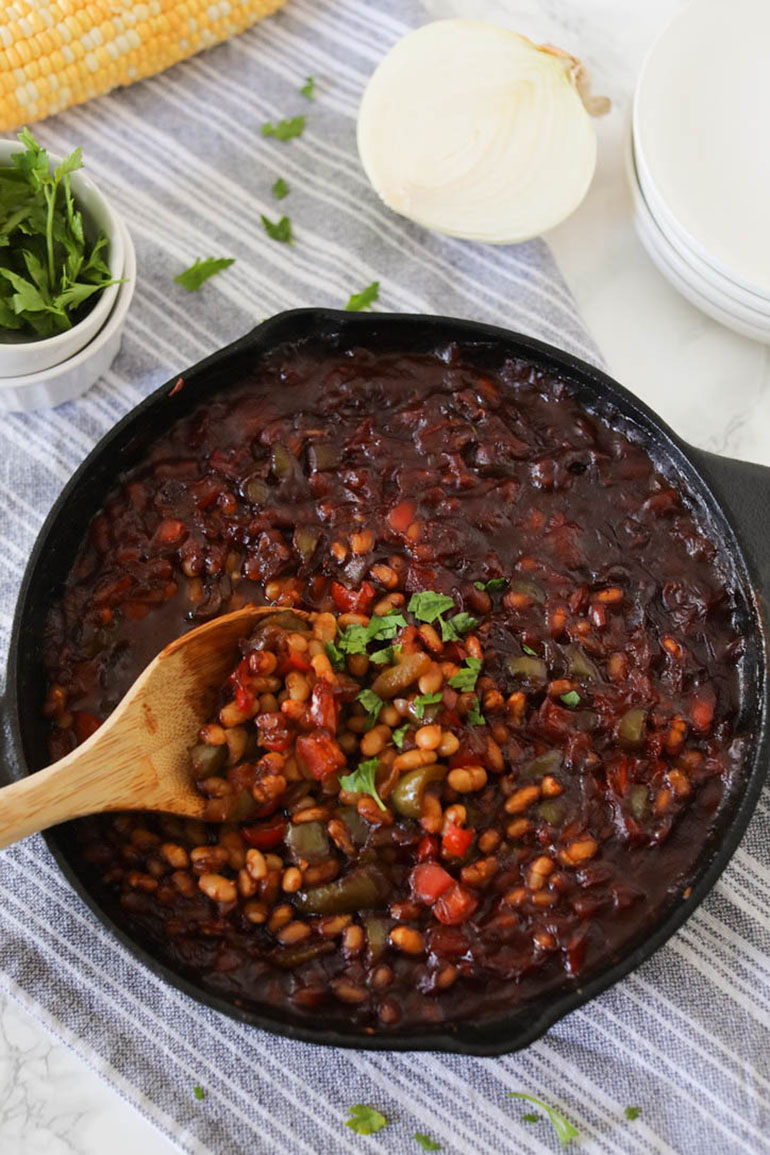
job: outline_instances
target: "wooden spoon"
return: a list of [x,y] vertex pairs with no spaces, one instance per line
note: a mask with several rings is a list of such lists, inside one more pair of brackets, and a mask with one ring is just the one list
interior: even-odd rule
[[[194,788],[190,756],[200,726],[210,719],[219,691],[237,659],[237,643],[251,632],[260,616],[284,612],[286,608],[248,606],[200,626],[167,646],[146,668],[102,726],[72,752],[51,765],[0,790],[0,849],[30,834],[77,817],[104,811],[154,810],[201,819],[206,801]],[[291,613],[308,621],[312,615],[292,608]]]

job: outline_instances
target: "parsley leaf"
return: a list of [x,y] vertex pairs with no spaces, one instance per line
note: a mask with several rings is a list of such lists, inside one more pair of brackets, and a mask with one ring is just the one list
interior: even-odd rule
[[373,616],[367,628],[370,640],[384,639],[388,640],[394,638],[397,634],[399,629],[407,625],[406,619],[396,611],[382,616]]
[[424,591],[412,595],[407,608],[417,619],[429,623],[434,622],[441,614],[454,607],[453,598],[431,591]]
[[570,708],[574,708],[580,704],[580,695],[575,691],[570,691],[561,695],[560,694],[561,701]]
[[508,579],[504,578],[493,578],[486,582],[476,581],[473,584],[475,588],[481,591],[494,592],[505,588],[508,583]]
[[444,642],[459,641],[460,636],[451,621],[447,621],[440,614],[436,619],[436,625],[440,626],[442,639]]
[[360,702],[367,712],[367,728],[370,729],[376,724],[380,711],[385,703],[379,696],[370,689],[363,689],[356,697],[356,701]]
[[204,1091],[200,1085],[195,1085],[193,1089],[193,1093],[195,1098],[200,1101],[204,1099],[205,1095]]
[[261,214],[261,219],[265,230],[270,238],[278,242],[292,244],[292,229],[290,219],[285,215],[281,217],[279,221],[275,223],[263,214]]
[[385,1116],[371,1106],[358,1104],[348,1109],[351,1117],[344,1125],[361,1135],[368,1135],[377,1133],[387,1125],[387,1120]]
[[540,1121],[541,1116],[534,1113],[526,1113],[521,1116],[521,1121],[529,1123],[536,1123]]
[[416,716],[420,719],[424,718],[425,707],[436,704],[443,700],[443,691],[437,691],[437,692],[420,695],[414,699],[414,707]]
[[379,765],[379,758],[375,757],[361,763],[353,773],[339,778],[340,786],[346,791],[369,794],[373,797],[381,810],[387,809],[376,791],[375,778]]
[[402,645],[390,645],[374,652],[370,656],[370,661],[376,665],[383,665],[389,663],[393,663],[402,650]]
[[625,1109],[625,1116],[629,1121],[633,1121],[637,1119],[641,1112],[641,1108],[634,1106],[627,1106]]
[[578,1137],[579,1132],[565,1117],[554,1108],[531,1095],[519,1092],[507,1092],[508,1096],[526,1100],[541,1108],[545,1113],[553,1126],[562,1145],[566,1146],[574,1139]]
[[454,688],[462,692],[469,692],[473,690],[482,667],[482,660],[470,656],[466,661],[465,666],[449,679],[449,685]]
[[263,136],[269,136],[281,141],[287,141],[292,139],[301,135],[305,128],[306,124],[306,117],[302,115],[292,118],[279,120],[276,125],[269,121],[262,125],[261,132]]
[[474,695],[470,710],[466,716],[468,723],[474,727],[479,726],[486,725],[486,720],[480,710],[478,697]]
[[288,185],[284,178],[279,177],[274,183],[271,190],[274,197],[278,200],[282,200],[288,195],[290,190]]
[[195,262],[188,268],[173,278],[174,282],[180,284],[187,292],[198,291],[206,280],[234,264],[234,259],[226,258],[208,258],[204,259],[196,258]]
[[403,749],[405,735],[409,727],[409,723],[406,723],[393,732],[392,737],[394,743],[400,751]]
[[529,656],[536,657],[535,651],[525,644],[522,643],[522,648],[523,652]]
[[466,612],[462,612],[455,615],[449,620],[452,627],[460,634],[464,634],[474,629],[478,624],[478,619],[474,617]]
[[334,642],[327,642],[325,645],[325,651],[334,669],[339,670],[344,667],[344,656],[342,652]]
[[315,79],[309,75],[306,79],[305,84],[300,89],[300,94],[304,96],[311,101],[315,99],[315,95],[314,91],[315,87]]
[[345,311],[361,311],[371,307],[372,304],[379,299],[379,281],[374,281],[359,293],[351,295],[345,307]]
[[426,1133],[416,1132],[414,1138],[422,1148],[424,1150],[429,1152],[442,1150],[441,1145],[432,1140]]
[[346,628],[344,632],[339,635],[338,642],[339,649],[342,653],[351,654],[359,654],[367,652],[367,646],[370,639],[367,627],[362,626],[357,623]]
[[366,627],[356,624],[350,626],[339,636],[338,645],[341,652],[351,654],[366,653],[368,644],[376,640],[392,640],[397,634],[399,629],[407,625],[405,618],[400,613],[393,613],[381,616],[373,616]]

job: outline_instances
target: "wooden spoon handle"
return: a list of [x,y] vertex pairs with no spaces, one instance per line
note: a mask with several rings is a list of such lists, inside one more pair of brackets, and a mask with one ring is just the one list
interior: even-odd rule
[[106,771],[104,750],[95,744],[91,751],[80,748],[48,767],[0,790],[0,849],[31,834],[68,820],[101,811],[132,808],[132,794],[145,788],[149,792],[157,785],[157,775],[149,759],[140,759],[131,769],[130,782],[123,781],[117,791],[115,777]]

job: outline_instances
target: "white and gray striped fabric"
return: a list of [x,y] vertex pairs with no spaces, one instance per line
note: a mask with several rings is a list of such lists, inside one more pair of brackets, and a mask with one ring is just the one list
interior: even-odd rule
[[[677,936],[634,975],[558,1025],[524,1053],[498,1059],[324,1051],[243,1028],[166,987],[114,942],[61,878],[41,839],[34,838],[0,855],[0,985],[96,1069],[185,1152],[259,1155],[418,1152],[415,1130],[430,1134],[446,1152],[479,1155],[555,1152],[559,1143],[547,1125],[520,1124],[521,1107],[504,1092],[527,1091],[561,1107],[580,1129],[582,1151],[732,1155],[770,1152],[770,812],[765,794],[747,836],[715,891]],[[454,314],[518,328],[596,360],[598,355],[543,244],[491,250],[431,235],[384,211],[367,185],[355,153],[355,111],[366,79],[387,47],[420,18],[416,3],[368,0],[290,0],[285,9],[253,31],[143,84],[56,117],[38,128],[44,144],[59,154],[82,143],[89,169],[123,213],[138,249],[139,281],[121,354],[103,380],[82,399],[54,411],[6,417],[0,428],[0,525],[0,625],[4,647],[25,559],[50,504],[81,459],[111,425],[158,384],[278,310],[311,304],[334,306],[378,278],[383,309]],[[237,265],[191,296],[171,281],[195,256],[237,257]],[[344,1127],[348,1106],[371,1102],[391,1121],[380,1134],[363,1139]],[[306,112],[307,132],[287,145],[260,136],[262,122]],[[283,210],[291,214],[297,243],[291,248],[266,238],[259,213],[277,218]],[[308,73],[318,77],[318,100],[309,105],[297,91]],[[291,196],[277,206],[269,191],[278,175],[289,181]],[[625,1105],[642,1106],[637,1122],[624,1120]],[[191,1095],[196,1082],[207,1089],[203,1103]]]

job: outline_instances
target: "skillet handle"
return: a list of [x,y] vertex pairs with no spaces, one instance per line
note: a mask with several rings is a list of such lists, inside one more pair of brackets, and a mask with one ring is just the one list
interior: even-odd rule
[[699,449],[690,449],[704,477],[730,518],[739,540],[751,565],[765,613],[770,605],[770,468],[721,456]]

